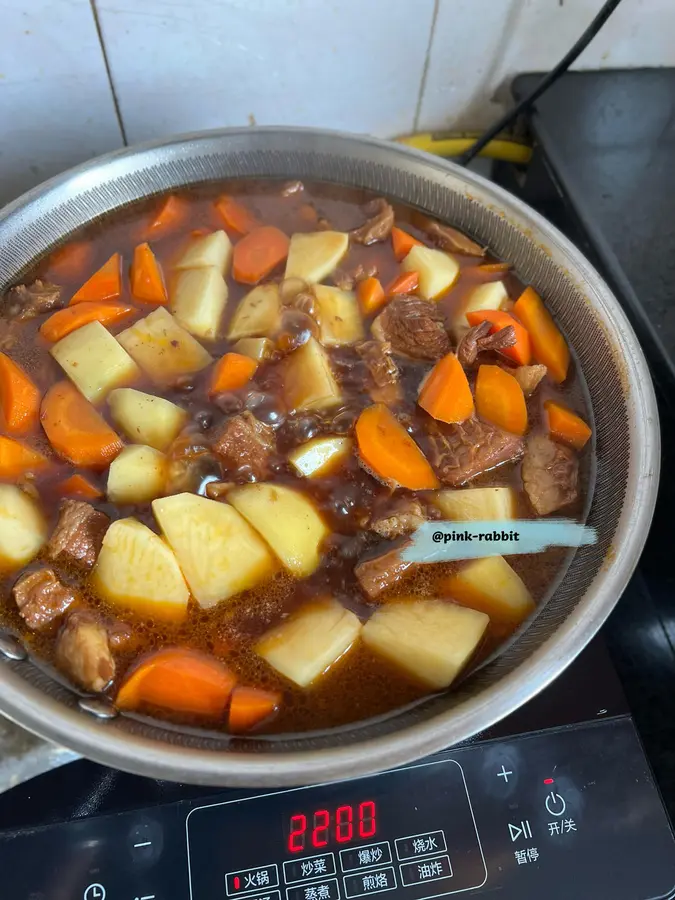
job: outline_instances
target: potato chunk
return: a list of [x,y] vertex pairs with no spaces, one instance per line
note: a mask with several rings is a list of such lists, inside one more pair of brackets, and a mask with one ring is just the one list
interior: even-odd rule
[[221,275],[225,275],[229,269],[231,263],[233,248],[230,240],[225,231],[219,230],[203,237],[196,238],[190,242],[188,246],[174,265],[175,269],[181,270],[208,267],[215,267]]
[[272,358],[275,349],[272,340],[262,337],[260,338],[243,338],[239,340],[233,345],[232,350],[237,353],[247,356],[259,363]]
[[362,627],[358,618],[331,597],[310,602],[302,607],[289,618],[263,635],[254,650],[276,670],[299,686],[306,687],[327,671],[357,640]]
[[519,624],[533,611],[535,604],[526,586],[517,574],[501,555],[473,560],[462,567],[459,572],[446,580],[444,586],[450,596],[469,607],[483,611],[493,618],[512,624]]
[[280,290],[278,284],[263,284],[256,287],[245,295],[239,304],[232,318],[227,333],[228,340],[237,340],[241,338],[264,337],[273,333],[279,326],[281,310]]
[[300,492],[285,486],[262,483],[255,483],[236,488],[228,493],[227,499],[262,536],[290,572],[297,577],[307,577],[319,566],[321,544],[330,532],[312,502]]
[[164,454],[152,447],[137,444],[125,447],[110,465],[107,483],[107,496],[111,502],[122,504],[138,504],[150,502],[164,493],[167,476],[167,462]]
[[153,501],[153,511],[166,539],[174,551],[194,597],[203,608],[210,608],[238,593],[251,588],[271,577],[279,566],[267,546],[245,519],[232,506],[188,493],[183,493]]
[[136,444],[144,444],[161,451],[166,450],[182,429],[188,417],[187,412],[169,400],[129,388],[121,388],[109,393],[108,402],[112,417],[115,423],[124,433],[128,440]]
[[326,475],[334,471],[348,458],[352,451],[353,443],[351,439],[346,437],[328,436],[313,439],[293,449],[288,456],[289,461],[299,475],[310,478]]
[[191,333],[205,340],[216,340],[219,336],[219,331],[228,296],[228,288],[220,270],[213,266],[206,266],[201,268],[187,269],[179,273],[172,284],[171,295],[171,309],[177,322]]
[[342,400],[341,391],[331,369],[329,359],[325,350],[313,337],[292,353],[286,361],[283,382],[286,402],[290,410],[326,409],[340,404]]
[[193,374],[211,364],[213,360],[209,353],[173,317],[165,308],[159,308],[135,323],[116,337],[118,341],[152,380],[161,385],[170,384],[181,376]]
[[60,340],[51,348],[50,353],[81,392],[93,404],[103,400],[112,389],[131,383],[140,375],[137,365],[129,354],[100,322],[95,321],[81,327]]
[[482,310],[499,310],[509,298],[505,287],[502,281],[497,281],[484,284],[477,287],[471,292],[465,304],[453,321],[452,328],[455,337],[458,341],[470,327],[466,316],[467,312],[474,312]]
[[427,300],[435,300],[453,286],[459,274],[460,268],[455,258],[443,251],[419,245],[415,245],[409,252],[401,264],[403,271],[417,271],[419,275],[419,286],[417,292],[420,297]]
[[22,489],[10,484],[0,484],[0,573],[17,569],[31,561],[38,553],[46,541],[48,533],[47,523],[36,503]]
[[336,287],[316,284],[314,288],[319,318],[321,343],[325,346],[336,346],[355,343],[364,339],[364,329],[359,306],[354,293],[342,290]]
[[189,591],[173,552],[162,539],[149,528],[134,518],[116,520],[107,530],[99,556],[91,576],[92,587],[103,598],[114,605],[130,608],[139,614],[167,621],[179,621],[185,618],[189,597]]
[[364,625],[362,636],[365,644],[374,652],[382,656],[395,666],[401,668],[414,679],[433,689],[447,688],[464,668],[479,645],[489,622],[488,616],[481,612],[436,599],[405,598],[381,606]]
[[321,231],[323,232],[299,233],[292,235],[289,248],[285,273],[285,279],[292,278],[299,278],[309,284],[320,282],[330,274],[337,266],[347,251],[349,243],[348,234],[334,231]]
[[458,521],[489,520],[513,519],[516,514],[516,495],[511,487],[484,487],[441,491],[437,492],[432,498],[435,505],[447,519]]

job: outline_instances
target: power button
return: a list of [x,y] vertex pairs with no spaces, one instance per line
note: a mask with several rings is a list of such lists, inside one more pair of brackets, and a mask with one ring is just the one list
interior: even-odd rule
[[551,791],[547,796],[545,802],[546,809],[551,816],[558,817],[562,816],[566,810],[566,803],[563,797],[559,794]]

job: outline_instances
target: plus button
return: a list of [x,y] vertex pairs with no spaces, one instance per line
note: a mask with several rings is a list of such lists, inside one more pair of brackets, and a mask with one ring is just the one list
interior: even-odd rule
[[505,769],[504,765],[501,766],[501,771],[497,773],[497,777],[502,777],[507,784],[509,780],[509,776],[513,775],[513,772]]

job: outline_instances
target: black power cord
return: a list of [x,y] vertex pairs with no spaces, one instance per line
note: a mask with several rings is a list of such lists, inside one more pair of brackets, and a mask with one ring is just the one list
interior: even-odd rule
[[557,65],[539,83],[516,107],[509,111],[496,123],[487,130],[474,144],[456,160],[460,165],[465,166],[492,140],[515,120],[520,114],[526,110],[566,71],[599,32],[609,17],[622,0],[608,0],[573,46]]

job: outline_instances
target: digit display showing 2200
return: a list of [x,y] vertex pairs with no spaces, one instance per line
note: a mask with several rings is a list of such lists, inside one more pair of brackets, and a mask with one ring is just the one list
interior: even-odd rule
[[373,838],[377,833],[377,810],[374,800],[365,800],[358,803],[328,808],[322,808],[307,812],[298,812],[291,815],[286,828],[287,834],[287,850],[291,853],[299,853],[309,849],[321,849],[334,844],[347,844],[353,840],[361,840]]

